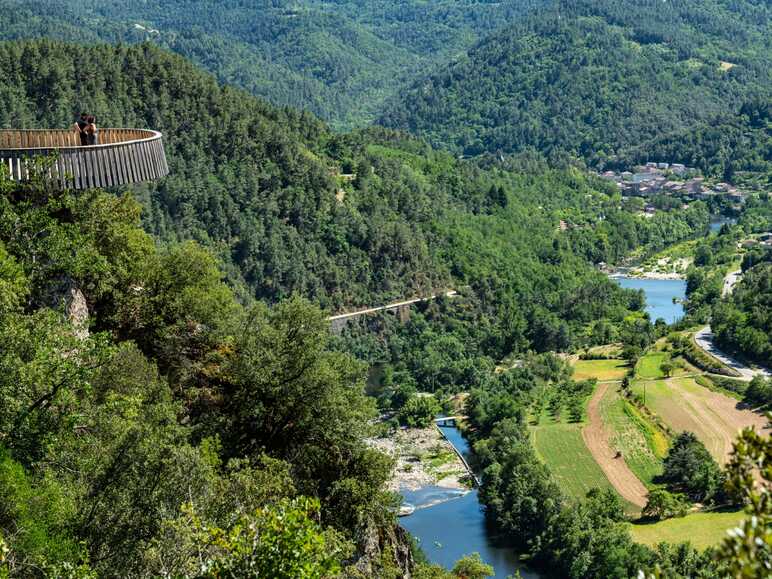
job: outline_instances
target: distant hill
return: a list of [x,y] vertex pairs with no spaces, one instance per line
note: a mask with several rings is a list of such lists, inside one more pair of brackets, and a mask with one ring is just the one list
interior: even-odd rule
[[135,43],[147,41],[181,54],[216,75],[220,81],[239,86],[276,104],[309,110],[338,127],[363,126],[378,116],[383,102],[413,80],[456,57],[490,31],[510,23],[532,7],[543,5],[547,0],[473,0],[426,2],[419,0],[333,0],[298,0],[294,2],[223,0],[161,1],[151,2],[109,0],[97,3],[81,0],[0,0],[0,39],[49,37],[74,42],[92,43],[96,41]]
[[693,127],[662,135],[652,140],[625,150],[620,155],[619,164],[629,166],[653,159],[681,162],[701,170],[703,174],[733,182],[749,173],[768,187],[772,184],[772,104],[768,101],[750,101],[743,104],[738,112],[726,112]]
[[546,152],[561,150],[573,152],[592,162],[603,163],[621,150],[704,123],[726,113],[737,112],[747,99],[768,100],[772,91],[772,33],[769,2],[707,0],[702,2],[647,0],[640,1],[574,0],[561,2],[547,10],[531,12],[530,17],[481,41],[467,56],[420,81],[389,104],[380,121],[385,126],[403,128],[428,138],[432,143],[470,156],[486,152],[510,152],[531,148]]
[[[95,113],[101,126],[147,126],[163,131],[171,175],[159,182],[130,189],[144,206],[143,225],[162,245],[193,238],[218,254],[230,282],[246,301],[251,297],[273,304],[297,293],[331,310],[374,304],[449,287],[469,287],[492,327],[510,323],[512,315],[534,319],[535,334],[528,337],[539,349],[563,348],[592,321],[618,315],[625,300],[617,286],[589,267],[591,262],[615,262],[635,248],[656,248],[694,234],[708,225],[705,207],[644,218],[620,209],[613,190],[573,167],[550,168],[537,156],[526,156],[509,165],[467,162],[383,127],[340,135],[310,114],[273,106],[238,89],[224,87],[184,59],[152,46],[84,46],[44,40],[0,43],[0,126],[60,127],[69,125],[80,109]],[[514,324],[501,335],[502,340],[523,340],[506,332],[523,332],[526,325]],[[563,233],[560,220],[572,225]]]

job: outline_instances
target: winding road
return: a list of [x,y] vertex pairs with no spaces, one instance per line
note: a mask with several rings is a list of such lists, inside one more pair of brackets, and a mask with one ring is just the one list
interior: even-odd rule
[[772,377],[772,371],[764,367],[752,368],[746,365],[718,349],[714,343],[714,336],[709,325],[696,332],[694,336],[696,344],[707,353],[739,374],[737,379],[748,382],[752,380],[755,376],[760,375],[767,378]]
[[[714,342],[714,335],[710,326],[707,326],[695,333],[694,338],[697,345],[707,353],[739,374],[737,379],[750,382],[755,376],[760,375],[766,378],[772,377],[772,370],[762,367],[752,368],[718,349]],[[735,286],[740,280],[742,276],[742,270],[739,269],[728,272],[724,278],[722,290],[722,298],[731,295]]]

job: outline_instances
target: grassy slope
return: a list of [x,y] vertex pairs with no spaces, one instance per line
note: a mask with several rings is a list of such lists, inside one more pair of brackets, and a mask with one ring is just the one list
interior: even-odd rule
[[540,458],[548,467],[568,496],[577,499],[582,499],[591,488],[613,488],[585,445],[581,433],[582,423],[569,424],[559,423],[532,427],[532,440],[537,453]]
[[591,378],[596,378],[600,381],[621,380],[627,372],[629,367],[627,361],[623,360],[608,360],[603,359],[599,360],[579,360],[574,365],[573,379],[579,381]]
[[634,524],[630,526],[633,539],[638,542],[652,546],[663,541],[672,543],[688,541],[699,550],[717,544],[726,534],[727,530],[734,527],[744,516],[739,512],[711,512],[709,513],[694,513],[682,518],[676,518],[651,524]]
[[[547,407],[536,409],[539,415],[535,426],[532,421],[531,432],[532,441],[538,457],[545,463],[569,497],[576,500],[582,499],[591,488],[613,488],[603,472],[584,443],[581,431],[586,422],[568,422],[568,413],[562,410],[559,417],[554,416]],[[585,400],[583,416],[586,416],[586,405],[589,399]]]
[[601,403],[601,413],[605,429],[610,433],[610,442],[612,447],[620,450],[626,463],[633,472],[646,486],[651,487],[655,476],[661,473],[662,467],[661,462],[667,451],[668,445],[668,440],[665,434],[655,426],[636,408],[622,397],[615,388],[610,387]]
[[[646,406],[659,416],[674,432],[689,431],[694,432],[710,451],[715,445],[716,435],[707,424],[700,420],[691,404],[684,399],[684,389],[694,386],[700,388],[692,379],[676,379],[674,380],[662,380],[645,383],[645,398]],[[637,383],[632,386],[635,392],[643,395],[644,387],[643,383]]]
[[633,391],[642,396],[645,386],[646,396],[646,406],[675,432],[691,431],[703,442],[708,450],[719,463],[724,463],[727,459],[734,439],[741,428],[752,426],[763,429],[767,422],[763,416],[738,407],[737,400],[722,393],[718,390],[712,391],[700,385],[691,377],[678,377],[667,380],[641,381],[633,384]]
[[[532,440],[538,456],[546,464],[568,496],[577,500],[583,498],[591,488],[613,488],[600,467],[596,462],[583,440],[582,429],[585,425],[585,421],[573,423],[568,422],[565,411],[561,422],[557,422],[546,408],[539,417],[539,425],[531,427]],[[578,380],[602,376],[606,379],[620,379],[627,371],[626,362],[621,360],[581,360],[576,362],[574,378]],[[632,505],[626,504],[630,512],[638,510]]]
[[[653,478],[661,472],[661,460],[667,452],[668,440],[664,433],[643,416],[636,408],[621,397],[615,387],[608,390],[601,404],[601,413],[606,430],[610,433],[610,445],[621,451],[625,461],[636,476],[647,486],[651,486]],[[574,378],[578,380],[594,378],[600,380],[621,380],[630,367],[625,360],[615,360],[580,360],[574,363]],[[655,367],[658,372],[661,358],[667,354],[657,352],[643,358],[646,374],[653,373]]]
[[662,352],[651,352],[640,358],[636,366],[636,372],[637,376],[647,379],[652,379],[663,378],[664,376],[659,366],[664,362],[669,359],[669,354]]
[[[613,488],[585,445],[581,433],[584,423],[557,423],[545,412],[541,417],[539,425],[531,428],[533,444],[539,457],[543,460],[569,496],[578,499],[584,496],[591,487]],[[622,451],[625,461],[636,476],[649,487],[653,486],[653,478],[661,472],[661,460],[667,454],[668,437],[636,408],[620,396],[616,388],[610,388],[600,406],[605,428],[612,432],[611,445]],[[714,512],[710,513],[695,513],[683,518],[673,519],[653,524],[635,524],[630,526],[634,541],[649,545],[665,541],[673,543],[688,540],[696,547],[701,549],[716,544],[743,516],[738,512]],[[679,388],[687,388],[691,393],[710,392],[698,386],[692,378],[677,378],[669,380],[639,380],[632,385],[635,392],[642,393],[644,381],[647,386],[647,402],[671,427],[675,424],[691,424],[696,428],[696,418],[689,413],[687,404],[678,397]],[[620,379],[626,371],[625,362],[620,360],[580,360],[575,363],[575,379],[597,378],[601,380]],[[669,355],[663,352],[651,352],[642,358],[635,370],[646,377],[661,376],[659,366]],[[698,436],[713,436],[705,426]]]

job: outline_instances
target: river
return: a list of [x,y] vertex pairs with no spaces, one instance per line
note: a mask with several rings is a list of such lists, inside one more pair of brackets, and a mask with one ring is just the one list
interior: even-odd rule
[[[681,302],[685,298],[686,284],[685,280],[665,280],[623,277],[614,278],[623,288],[634,289],[643,289],[646,296],[646,309],[652,320],[663,318],[668,324],[672,324],[683,316],[684,312]],[[678,303],[673,303],[674,297]]]
[[[477,551],[485,562],[493,566],[496,578],[504,578],[514,574],[518,569],[523,579],[539,579],[539,575],[523,566],[514,550],[498,544],[492,530],[488,528],[476,491],[463,492],[435,487],[428,487],[415,491],[402,491],[406,502],[418,507],[412,515],[400,518],[400,522],[418,541],[430,561],[450,569],[457,559]],[[441,427],[450,442],[465,455],[469,454],[471,448],[456,427]],[[440,500],[444,502],[424,507],[423,506]]]
[[710,231],[712,233],[718,233],[723,225],[726,224],[733,225],[738,222],[736,218],[728,217],[721,215],[712,218],[709,225]]

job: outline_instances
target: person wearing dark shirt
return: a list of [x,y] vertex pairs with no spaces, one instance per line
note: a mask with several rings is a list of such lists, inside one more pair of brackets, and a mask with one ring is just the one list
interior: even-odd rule
[[74,123],[73,128],[74,132],[78,133],[80,141],[80,146],[88,146],[88,136],[86,130],[89,124],[88,121],[88,115],[85,113],[81,113],[79,119]]
[[98,131],[95,122],[95,116],[89,115],[86,120],[87,120],[87,125],[84,131],[86,136],[86,144],[92,146],[97,144],[97,135]]

